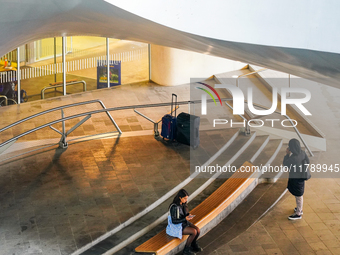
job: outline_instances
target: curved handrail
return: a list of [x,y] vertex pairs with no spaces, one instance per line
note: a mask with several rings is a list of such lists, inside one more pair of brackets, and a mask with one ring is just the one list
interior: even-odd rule
[[7,96],[1,95],[0,94],[0,98],[4,98],[5,102],[5,106],[9,105],[8,104],[8,100]]
[[13,104],[18,104],[16,100],[11,98],[8,98],[8,101],[13,101],[15,103]]
[[[311,157],[315,156],[314,155],[305,141],[301,135],[301,134],[294,124],[291,119],[288,115],[282,115],[280,111],[274,111],[274,113],[281,114],[279,115],[286,117],[284,118],[288,119],[295,131],[298,136],[308,151]],[[253,103],[253,105],[258,107],[264,109],[268,110],[269,108],[259,104]],[[226,103],[226,105],[232,109],[230,105]],[[245,103],[247,103],[247,100],[244,100]]]
[[239,78],[253,74],[263,71],[268,70],[267,68],[262,68],[264,69],[260,69],[249,73],[239,75],[236,79],[236,86],[239,87],[239,81],[238,83]]
[[17,101],[14,99],[6,97],[8,96],[0,95],[0,98],[4,98],[5,102],[5,106],[8,106],[8,102],[11,101],[15,104],[17,104]]
[[[141,108],[158,107],[171,105],[171,103],[159,103],[157,104],[136,105],[130,106],[125,106],[110,108],[106,108],[104,109],[91,111],[70,116],[59,119],[45,124],[27,131],[8,140],[0,144],[0,148],[9,143],[26,135],[41,129],[57,123],[76,118],[89,115],[94,114],[105,112],[110,116],[108,111],[126,110],[128,109]],[[28,117],[11,124],[1,129],[0,128],[0,132],[1,132],[9,128],[24,122],[35,117],[42,115],[49,112],[65,108],[85,104],[91,102],[91,103],[96,102],[101,102],[101,100],[92,100],[90,101],[82,102],[59,107],[56,107],[37,114],[32,115]],[[176,103],[179,105],[188,104],[194,102],[201,102],[201,100],[197,100],[193,101],[183,101]],[[111,119],[115,125],[118,131],[121,133],[119,128],[111,117]],[[222,101],[230,101],[233,99],[227,98],[223,98]],[[214,102],[211,98],[208,102]]]
[[[114,121],[109,113],[109,111],[125,110],[129,109],[142,108],[156,107],[167,106],[171,105],[171,103],[166,103],[150,104],[142,105],[126,106],[110,108],[105,108],[101,100],[91,100],[89,101],[81,102],[53,108],[30,116],[9,125],[1,129],[0,128],[0,132],[38,116],[57,110],[65,108],[70,107],[96,102],[100,102],[105,109],[99,110],[91,111],[62,118],[58,120],[48,123],[25,132],[6,141],[0,144],[0,147],[4,146],[12,141],[43,128],[60,122],[80,117],[91,114],[95,114],[99,113],[106,112],[110,118],[113,122],[120,134],[121,132],[119,128]],[[294,125],[291,119],[288,115],[282,115],[283,116],[288,119],[298,136],[305,146],[312,157],[314,156],[308,145],[302,137],[300,132]],[[199,99],[194,101],[184,101],[178,102],[178,105],[181,105],[190,103],[201,102]],[[254,103],[253,105],[263,109],[268,109],[267,107]],[[232,101],[232,99],[228,98],[223,98],[222,101]],[[281,115],[281,114],[278,110],[273,112]],[[208,102],[214,102],[211,98]],[[232,107],[227,103],[225,104],[229,107]],[[247,103],[247,99],[243,102]]]
[[82,105],[87,104],[98,102],[106,109],[106,108],[101,100],[97,99],[96,100],[92,100],[76,103],[66,105],[53,108],[44,111],[27,117],[23,119],[22,119],[0,129],[0,133],[12,127],[22,123],[26,121],[42,115],[58,110],[60,110],[66,108]]
[[[63,84],[56,84],[58,85],[49,86],[45,86],[41,91],[41,99],[45,99],[45,91],[46,89],[50,89],[59,87],[63,87]],[[66,86],[72,85],[80,83],[84,84],[83,85],[83,91],[86,91],[87,89],[86,84],[87,83],[83,80],[74,82],[66,83]]]
[[[8,129],[21,123],[34,118],[54,111],[76,106],[93,103],[98,102],[108,111],[113,111],[117,108],[106,108],[101,100],[97,99],[93,100],[91,100],[77,103],[69,104],[49,109],[39,113],[32,115],[20,120],[13,123],[0,129],[0,133]],[[154,104],[144,105],[145,107],[146,108],[150,107],[165,106],[171,105],[171,103],[157,103],[159,104]],[[178,102],[179,105],[191,103],[201,102],[201,100],[196,100],[194,101],[184,101]],[[135,107],[139,108],[143,108],[142,105],[138,105],[134,106],[129,106],[131,107],[126,109],[131,109]],[[222,101],[232,101],[232,99],[228,98],[221,98]],[[211,99],[207,99],[207,102],[213,102],[213,100]]]

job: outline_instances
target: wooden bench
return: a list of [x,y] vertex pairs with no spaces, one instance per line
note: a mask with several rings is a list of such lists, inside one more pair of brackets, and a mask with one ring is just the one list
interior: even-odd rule
[[[201,229],[214,219],[221,213],[247,189],[256,179],[251,171],[247,172],[241,172],[240,169],[245,169],[241,167],[234,174],[206,199],[200,204],[190,211],[190,214],[197,215],[190,221]],[[185,242],[188,236],[185,235],[180,239],[168,236],[164,230],[147,241],[136,248],[135,249],[136,252],[151,253],[162,255],[166,254],[184,242]],[[254,165],[246,161],[242,166],[245,167],[249,166],[250,168]]]

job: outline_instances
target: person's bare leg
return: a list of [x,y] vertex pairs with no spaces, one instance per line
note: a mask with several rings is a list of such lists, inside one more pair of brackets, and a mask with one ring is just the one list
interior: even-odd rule
[[297,208],[296,213],[297,215],[301,215],[302,214],[303,202],[303,196],[296,196],[295,199],[296,197],[296,202]]

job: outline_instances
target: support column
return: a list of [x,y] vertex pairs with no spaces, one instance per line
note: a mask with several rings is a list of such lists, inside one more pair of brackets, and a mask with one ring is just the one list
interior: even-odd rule
[[17,98],[18,102],[16,103],[20,104],[21,98],[20,99],[21,94],[20,96],[21,86],[21,78],[20,61],[20,49],[18,46],[17,51]]
[[107,68],[107,86],[109,89],[110,85],[110,69],[109,54],[109,38],[106,38],[106,52]]
[[56,37],[54,37],[54,82],[57,82],[57,76],[56,78],[57,74],[56,59]]
[[66,93],[66,38],[64,35],[62,38],[62,60],[63,64],[62,65],[63,81],[63,94],[65,97]]
[[148,60],[149,64],[149,80],[151,80],[151,44],[148,44],[148,58],[149,62]]

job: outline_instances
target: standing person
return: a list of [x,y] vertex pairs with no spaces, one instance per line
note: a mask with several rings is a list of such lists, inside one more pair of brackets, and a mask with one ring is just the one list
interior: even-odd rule
[[288,217],[289,220],[296,220],[301,219],[303,212],[302,210],[303,206],[303,197],[305,185],[305,180],[304,176],[303,171],[306,171],[303,164],[309,164],[310,162],[308,157],[305,152],[301,150],[300,142],[296,139],[291,139],[289,142],[289,146],[286,150],[286,154],[283,160],[283,165],[289,168],[289,178],[287,187],[290,193],[295,196],[296,200],[296,207],[293,214]]
[[172,204],[169,206],[170,212],[168,219],[168,225],[166,231],[167,234],[175,237],[182,238],[182,234],[185,235],[189,235],[188,239],[187,239],[185,247],[183,251],[183,255],[195,255],[195,252],[201,252],[203,249],[197,244],[197,240],[200,234],[200,229],[189,221],[195,216],[190,214],[188,209],[187,202],[189,196],[187,190],[181,189],[175,197]]

